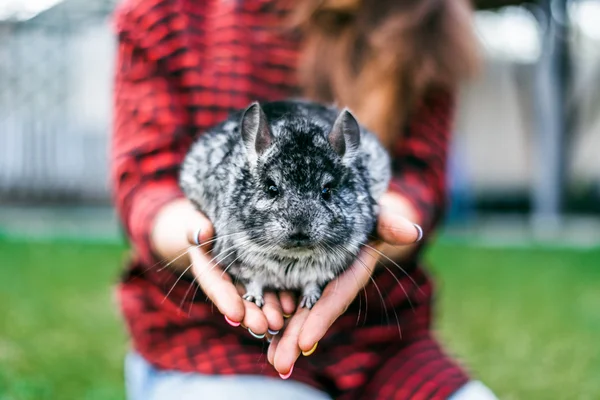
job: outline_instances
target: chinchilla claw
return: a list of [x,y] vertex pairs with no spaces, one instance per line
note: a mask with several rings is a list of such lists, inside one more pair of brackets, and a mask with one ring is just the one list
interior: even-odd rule
[[300,307],[311,309],[318,300],[320,298],[320,294],[316,293],[310,293],[302,296],[300,303]]
[[243,295],[243,299],[254,303],[261,309],[265,302],[263,296],[258,294],[247,293]]

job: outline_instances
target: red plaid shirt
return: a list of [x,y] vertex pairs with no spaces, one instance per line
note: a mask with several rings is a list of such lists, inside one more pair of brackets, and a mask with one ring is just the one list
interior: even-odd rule
[[[177,184],[178,167],[194,138],[223,119],[233,110],[247,106],[250,102],[281,99],[298,93],[295,70],[298,52],[298,41],[276,29],[283,13],[275,8],[272,0],[127,0],[117,9],[118,59],[116,69],[113,140],[111,154],[115,203],[135,252],[119,290],[122,309],[136,350],[156,367],[209,374],[260,374],[276,376],[274,369],[266,364],[266,347],[239,328],[231,328],[200,292],[192,300],[191,282],[185,278],[175,284],[177,278],[167,269],[153,268],[156,262],[150,249],[149,234],[155,214],[166,203],[183,196]],[[375,271],[375,284],[367,286],[366,291],[332,327],[314,355],[298,360],[292,378],[314,386],[337,398],[445,398],[468,380],[465,374],[445,356],[430,334],[430,316],[431,282],[419,265],[417,252],[412,259],[402,263],[410,278],[397,271],[395,279],[388,271]],[[395,174],[391,189],[405,194],[419,212],[426,232],[431,233],[439,220],[445,203],[445,167],[452,112],[452,97],[438,92],[426,97],[407,127],[393,153]],[[165,301],[166,291],[175,286]],[[385,306],[378,300],[380,291]],[[398,326],[403,330],[400,340]]]

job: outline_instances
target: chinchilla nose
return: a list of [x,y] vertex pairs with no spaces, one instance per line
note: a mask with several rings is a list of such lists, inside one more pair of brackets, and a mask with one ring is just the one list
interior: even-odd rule
[[297,226],[291,233],[288,238],[288,239],[293,245],[298,246],[303,246],[309,244],[311,240],[310,235],[308,231],[302,227]]

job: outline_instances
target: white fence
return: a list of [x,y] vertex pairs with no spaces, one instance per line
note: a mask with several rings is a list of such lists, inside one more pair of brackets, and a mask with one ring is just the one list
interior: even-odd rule
[[107,160],[110,123],[110,107],[114,42],[106,17],[87,20],[86,24],[75,29],[58,21],[50,25],[24,22],[0,24],[0,197],[23,200],[54,199],[108,200]]

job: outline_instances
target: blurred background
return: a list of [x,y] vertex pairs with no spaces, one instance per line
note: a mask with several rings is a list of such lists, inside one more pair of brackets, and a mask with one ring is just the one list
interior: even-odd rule
[[[452,200],[445,225],[428,256],[440,286],[437,328],[449,351],[465,361],[474,374],[506,399],[600,399],[600,239],[600,0],[476,1],[476,26],[485,60],[485,72],[476,80],[462,87],[448,178]],[[107,160],[111,120],[112,74],[115,45],[110,17],[117,0],[0,0],[0,399],[122,399],[122,358],[128,342],[111,294],[127,251],[110,200]]]

